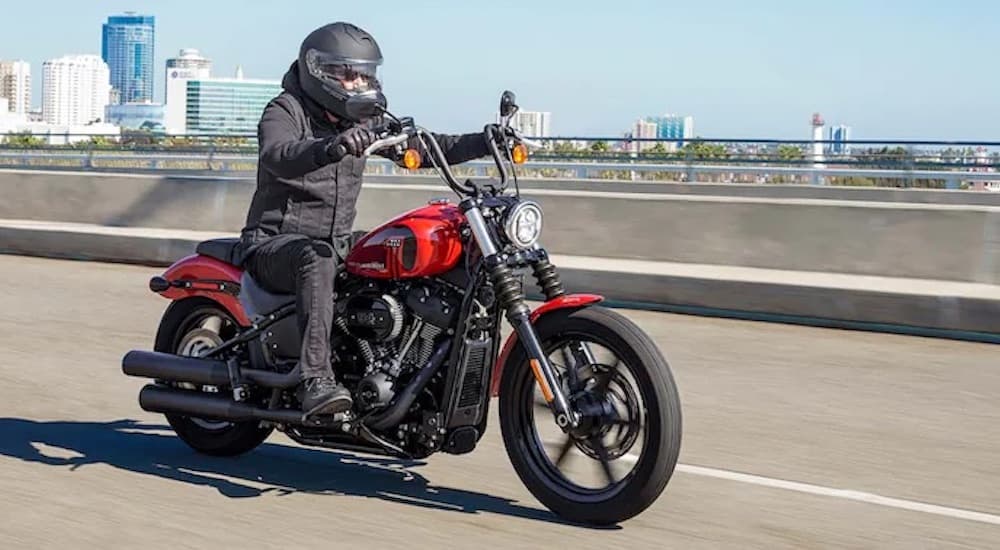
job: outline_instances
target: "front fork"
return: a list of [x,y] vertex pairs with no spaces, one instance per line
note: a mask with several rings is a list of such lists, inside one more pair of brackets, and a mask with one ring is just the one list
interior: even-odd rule
[[572,409],[553,368],[548,361],[530,321],[530,312],[520,312],[512,314],[508,308],[508,318],[529,356],[529,363],[544,398],[554,412],[557,425],[565,431],[571,428],[576,428],[579,424],[579,415]]
[[[498,301],[506,309],[506,316],[528,354],[530,365],[544,398],[554,413],[557,425],[565,431],[578,427],[580,420],[579,415],[571,406],[554,369],[549,362],[531,322],[530,309],[525,302],[525,296],[512,268],[507,264],[494,243],[480,209],[471,201],[463,201],[462,206],[471,229],[481,249]],[[564,294],[553,265],[544,257],[533,264],[534,273],[547,299],[551,300]],[[575,375],[575,368],[569,368],[570,376]]]

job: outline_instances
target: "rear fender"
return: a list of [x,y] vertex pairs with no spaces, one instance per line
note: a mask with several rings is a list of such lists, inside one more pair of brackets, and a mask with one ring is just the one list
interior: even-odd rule
[[195,254],[184,258],[172,264],[162,276],[154,277],[150,282],[151,290],[170,300],[175,301],[193,297],[203,297],[214,301],[231,313],[241,326],[249,326],[251,322],[238,298],[242,270],[232,265],[210,257]]
[[[562,296],[546,302],[531,312],[530,317],[532,324],[536,324],[541,317],[552,312],[564,309],[578,309],[604,300],[603,296],[592,294],[571,294]],[[505,343],[494,367],[491,380],[491,396],[497,396],[499,392],[501,376],[508,359],[518,340],[516,332],[512,332]]]

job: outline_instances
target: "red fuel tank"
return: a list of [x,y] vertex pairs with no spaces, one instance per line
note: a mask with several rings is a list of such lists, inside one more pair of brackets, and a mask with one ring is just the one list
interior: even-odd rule
[[373,230],[356,244],[347,257],[346,268],[349,273],[361,277],[381,279],[398,279],[434,276],[449,271],[457,265],[462,253],[460,226],[466,220],[457,205],[443,200],[403,214]]

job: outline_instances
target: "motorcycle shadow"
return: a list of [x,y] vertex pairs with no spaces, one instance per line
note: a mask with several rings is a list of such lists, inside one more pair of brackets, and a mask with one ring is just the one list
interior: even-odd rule
[[427,464],[423,461],[360,455],[267,442],[248,454],[234,458],[219,458],[197,454],[171,433],[169,427],[130,420],[103,422],[43,421],[18,418],[0,418],[0,455],[49,466],[67,466],[72,470],[92,464],[103,464],[128,471],[216,489],[220,494],[232,498],[258,497],[268,493],[286,495],[300,492],[373,498],[409,505],[468,514],[488,513],[574,526],[588,527],[563,520],[547,510],[522,506],[511,500],[482,493],[435,486],[413,469]]

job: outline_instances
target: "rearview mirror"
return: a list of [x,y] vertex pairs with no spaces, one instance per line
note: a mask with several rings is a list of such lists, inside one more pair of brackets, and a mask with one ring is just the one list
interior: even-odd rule
[[499,113],[504,117],[508,117],[514,114],[519,109],[515,102],[516,100],[514,92],[508,91],[504,91],[501,97]]

